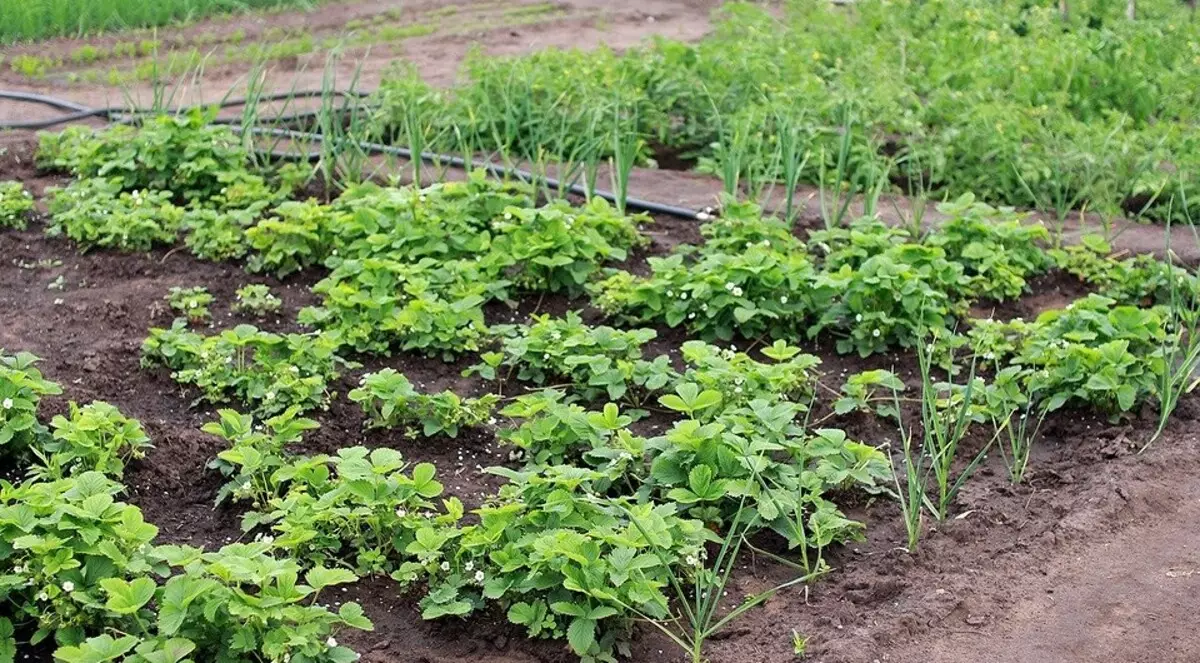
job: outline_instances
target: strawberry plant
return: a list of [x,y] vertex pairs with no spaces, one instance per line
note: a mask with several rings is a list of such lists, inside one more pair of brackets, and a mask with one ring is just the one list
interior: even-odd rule
[[493,600],[506,610],[510,621],[524,627],[532,638],[566,638],[573,652],[585,660],[614,661],[616,653],[625,651],[631,625],[638,614],[661,618],[667,616],[668,600],[664,591],[673,576],[687,576],[695,566],[686,562],[701,557],[703,543],[713,537],[696,521],[678,517],[674,505],[647,503],[603,496],[592,489],[595,482],[612,483],[614,476],[570,466],[551,466],[527,473],[498,468],[491,470],[508,480],[494,501],[477,510],[479,524],[465,527],[457,537],[418,532],[417,560],[401,567],[395,575],[404,583],[427,575],[432,579],[421,604],[425,618],[467,614]]
[[197,322],[211,319],[211,313],[208,306],[215,300],[205,287],[197,286],[188,288],[172,287],[166,299],[171,309],[184,316],[191,322]]
[[282,305],[282,301],[272,293],[269,286],[262,284],[249,284],[236,290],[236,300],[232,307],[237,312],[254,315],[260,318],[279,311]]
[[420,425],[420,433],[426,437],[442,434],[455,438],[461,427],[472,427],[488,422],[499,399],[498,395],[490,394],[477,398],[462,398],[449,389],[435,395],[418,392],[404,375],[391,368],[363,376],[359,387],[349,392],[348,397],[352,402],[359,403],[372,426],[391,428],[404,426],[410,435],[417,432],[416,424]]
[[268,525],[275,534],[275,545],[308,564],[343,563],[352,565],[360,574],[388,573],[412,558],[409,548],[416,540],[416,532],[424,527],[454,525],[462,515],[463,507],[455,497],[444,500],[445,513],[434,516],[434,499],[441,495],[444,486],[435,479],[436,467],[429,463],[416,464],[407,475],[408,466],[398,451],[384,448],[369,451],[361,447],[340,449],[336,456],[299,457],[282,466],[272,474],[271,480],[283,487],[280,496],[271,498],[260,511],[248,513],[242,521],[245,529]]
[[300,442],[305,431],[317,429],[318,423],[310,419],[299,417],[299,406],[294,406],[256,426],[254,418],[228,409],[218,410],[218,420],[204,425],[202,431],[225,440],[230,446],[218,453],[216,458],[209,462],[208,467],[217,470],[227,479],[217,494],[216,501],[218,505],[230,498],[251,503],[252,508],[261,509],[274,497],[280,495],[280,487],[273,474],[291,460],[285,448],[289,445]]
[[531,466],[538,467],[548,464],[557,465],[575,461],[593,451],[600,451],[610,446],[614,435],[620,435],[635,419],[628,414],[621,414],[617,405],[608,402],[601,412],[589,411],[579,405],[567,402],[563,392],[550,389],[520,396],[499,413],[520,424],[515,427],[501,430],[500,439],[506,444],[514,446]]
[[9,355],[0,352],[0,455],[8,458],[21,457],[30,449],[38,449],[45,442],[48,432],[38,419],[38,407],[43,396],[62,394],[61,386],[45,379],[36,366],[39,359],[28,352]]
[[938,211],[951,217],[926,239],[926,243],[944,250],[949,260],[962,264],[966,281],[964,293],[972,297],[986,297],[1002,301],[1019,298],[1027,290],[1026,277],[1045,271],[1052,263],[1051,257],[1037,245],[1049,240],[1049,232],[1040,224],[1024,224],[1021,216],[1008,208],[997,209],[975,201],[973,195],[965,194],[956,201],[939,205]]
[[350,663],[359,655],[338,643],[335,636],[344,628],[371,630],[373,626],[357,603],[347,602],[335,613],[317,603],[322,591],[357,580],[355,574],[344,569],[312,568],[303,573],[295,560],[277,558],[267,543],[236,544],[211,552],[180,546],[160,546],[154,552],[177,571],[160,587],[150,578],[105,581],[106,609],[123,618],[125,632],[141,633],[114,638],[106,633],[57,650],[54,657],[67,663],[112,660],[133,651],[138,655],[123,660],[147,663],[164,660],[175,661],[194,653],[196,660],[226,660],[309,661],[316,663]]
[[829,300],[818,320],[807,330],[810,338],[830,329],[843,335],[837,342],[838,351],[844,353],[854,351],[864,357],[894,345],[911,347],[926,330],[944,328],[953,320],[954,307],[950,295],[962,285],[962,265],[948,261],[942,249],[913,244],[892,246],[883,253],[867,258],[857,269],[846,263],[839,270],[818,274],[816,286]]
[[25,190],[21,183],[16,181],[0,181],[0,228],[14,228],[20,230],[26,229],[28,215],[34,208],[34,202],[31,194]]
[[809,572],[820,566],[808,561],[808,550],[815,550],[819,561],[822,549],[831,544],[860,537],[862,525],[845,518],[825,493],[857,485],[874,491],[878,482],[890,477],[890,468],[884,456],[875,448],[849,440],[841,430],[823,429],[810,433],[793,423],[802,408],[792,402],[759,400],[723,409],[719,392],[701,390],[692,383],[679,384],[676,396],[661,398],[662,404],[689,417],[676,423],[666,434],[647,441],[647,451],[652,460],[652,485],[672,500],[684,506],[692,516],[721,528],[735,514],[744,512],[785,538],[791,548],[801,548]]
[[213,403],[224,403],[234,399],[249,406],[257,414],[270,415],[282,412],[294,404],[305,410],[324,406],[331,397],[326,385],[339,376],[339,368],[355,366],[337,356],[338,342],[328,334],[276,334],[262,331],[250,325],[241,325],[211,336],[204,336],[188,331],[184,320],[177,320],[170,329],[152,328],[142,347],[142,365],[148,367],[159,365],[171,369],[172,378],[181,383],[194,385],[201,391],[201,399]]
[[722,348],[699,341],[686,341],[682,347],[683,358],[688,367],[683,377],[685,381],[696,384],[701,390],[718,393],[724,405],[743,404],[756,399],[786,399],[799,403],[806,403],[812,398],[817,378],[815,370],[821,361],[815,356],[801,353],[799,349],[779,340],[761,351],[772,362],[758,362],[746,353]]
[[704,256],[693,262],[678,254],[665,258],[650,257],[651,277],[638,277],[626,272],[616,272],[593,286],[593,303],[603,312],[620,320],[635,323],[661,322],[673,327],[682,326],[706,340],[730,340],[737,334],[747,337],[792,335],[812,310],[811,297],[815,275],[812,264],[801,252],[781,252],[758,245],[736,254],[716,253]]
[[566,384],[581,398],[588,401],[603,397],[614,401],[625,398],[636,405],[648,394],[663,388],[676,377],[667,357],[661,356],[652,361],[642,359],[642,346],[657,336],[652,329],[617,330],[611,327],[585,325],[578,312],[570,311],[562,318],[554,318],[549,315],[533,316],[534,324],[517,326],[511,335],[501,341],[500,358],[486,357],[482,363],[468,369],[465,374],[477,373],[488,379],[501,379],[500,371],[505,368],[519,380],[537,385]]
[[187,113],[176,115],[160,115],[149,118],[138,128],[119,124],[98,130],[75,125],[58,134],[45,133],[40,136],[38,159],[44,165],[68,171],[81,178],[104,178],[114,182],[116,191],[135,191],[174,192],[180,201],[204,201],[216,196],[230,183],[244,180],[247,176],[248,157],[242,140],[229,127],[210,123],[215,112],[195,109]]
[[1168,332],[1163,325],[1163,310],[1117,305],[1115,301],[1097,294],[1073,302],[1067,309],[1045,311],[1033,322],[993,323],[970,335],[974,350],[984,356],[993,355],[1000,366],[1012,365],[1022,367],[1021,382],[1028,396],[1052,411],[1069,404],[1088,404],[1113,417],[1128,411],[1157,394],[1157,378],[1165,361],[1162,351]]
[[1084,237],[1082,242],[1054,252],[1055,259],[1062,269],[1097,287],[1098,293],[1121,304],[1138,306],[1171,305],[1173,295],[1188,301],[1200,294],[1200,281],[1185,269],[1144,254],[1122,259],[1111,256],[1111,246],[1101,238],[1093,235]]
[[893,372],[885,369],[874,369],[860,372],[850,376],[841,388],[842,396],[833,404],[835,414],[842,415],[852,412],[873,413],[881,417],[899,417],[899,412],[896,406],[896,395],[906,389],[904,382]]
[[116,621],[105,606],[105,582],[143,577],[159,566],[148,549],[158,529],[144,521],[140,509],[114,500],[124,487],[97,472],[85,471],[73,477],[54,481],[30,481],[17,486],[0,481],[0,598],[12,610],[6,614],[17,625],[32,631],[31,645],[53,637],[60,645],[78,645],[88,634]]
[[363,184],[350,187],[335,201],[335,207],[348,213],[336,230],[338,243],[346,257],[384,257],[405,262],[416,262],[424,258],[457,259],[474,257],[487,251],[492,237],[491,225],[508,207],[527,208],[534,204],[527,185],[487,178],[482,170],[471,172],[466,182],[441,182],[421,189],[382,187],[373,184]]
[[89,178],[74,182],[63,189],[50,189],[49,209],[51,220],[46,233],[52,236],[64,236],[80,245],[82,252],[96,247],[113,248],[123,251],[147,251],[157,245],[174,243],[185,212],[172,204],[170,191],[135,190],[123,191],[118,179]]
[[300,312],[299,321],[337,334],[342,344],[361,352],[388,353],[394,348],[423,351],[427,354],[452,358],[464,352],[477,351],[487,331],[482,309],[483,304],[503,292],[505,282],[489,280],[473,261],[450,261],[440,264],[430,258],[411,265],[382,258],[331,260],[335,266],[331,274],[313,287],[313,291],[323,297],[322,306],[306,308]]
[[81,407],[72,402],[67,416],[56,415],[51,422],[52,436],[35,452],[42,463],[32,469],[31,474],[42,478],[57,479],[85,472],[96,472],[119,479],[123,476],[124,468],[129,461],[142,458],[153,445],[138,421],[127,418],[116,407],[101,401],[96,401]]
[[323,262],[332,250],[331,234],[343,221],[343,216],[327,206],[310,199],[304,202],[290,201],[282,203],[272,211],[271,215],[247,230],[245,234],[247,240],[256,253],[250,257],[248,267],[253,271],[260,272],[269,271],[280,277]]
[[582,293],[585,285],[605,262],[626,260],[629,249],[645,244],[647,240],[638,232],[638,224],[649,223],[649,216],[625,217],[601,198],[595,196],[583,208],[574,208],[561,201],[536,209],[509,208],[493,223],[494,235],[491,251],[483,260],[485,267],[502,273],[517,286],[533,291],[565,292],[571,295]]
[[221,211],[205,207],[186,210],[181,221],[185,244],[197,258],[214,261],[235,260],[245,257],[251,251],[246,232],[256,223],[257,217],[256,213],[240,209]]

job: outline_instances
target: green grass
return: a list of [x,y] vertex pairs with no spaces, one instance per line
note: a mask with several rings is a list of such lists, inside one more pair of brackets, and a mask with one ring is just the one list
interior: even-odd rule
[[319,4],[321,0],[26,0],[0,3],[0,45],[51,37],[84,35],[123,29],[160,26],[181,21],[193,20],[210,15],[255,9],[308,8]]

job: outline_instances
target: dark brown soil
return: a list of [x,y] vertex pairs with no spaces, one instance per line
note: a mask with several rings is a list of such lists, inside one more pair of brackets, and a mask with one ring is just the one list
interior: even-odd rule
[[[829,663],[888,661],[1153,661],[1158,663],[1200,660],[1200,641],[1193,635],[1200,590],[1200,441],[1194,433],[1200,404],[1188,398],[1164,437],[1142,455],[1136,453],[1152,428],[1152,411],[1117,425],[1077,412],[1061,413],[1048,422],[1025,485],[1010,486],[999,458],[991,457],[964,490],[954,517],[946,523],[928,522],[919,553],[903,551],[904,532],[895,503],[885,497],[852,506],[851,515],[868,524],[866,541],[827,552],[833,572],[810,587],[783,592],[732,624],[706,651],[712,663],[783,662],[793,660],[793,633],[809,638],[807,660]],[[107,400],[142,422],[157,447],[126,473],[129,496],[161,530],[161,540],[215,546],[240,538],[237,511],[212,507],[219,479],[204,468],[221,444],[197,429],[213,417],[213,407],[191,405],[195,394],[174,384],[164,372],[139,368],[139,347],[148,327],[170,323],[161,300],[171,286],[205,285],[216,297],[216,326],[250,322],[274,330],[293,330],[296,311],[313,300],[307,289],[316,274],[281,281],[249,275],[234,265],[199,262],[182,250],[131,256],[101,251],[80,256],[67,242],[45,238],[37,221],[25,232],[0,232],[0,348],[30,351],[45,358],[41,368],[67,392],[50,403],[47,415],[64,410],[66,401]],[[368,579],[348,589],[338,600],[360,600],[377,626],[375,632],[345,637],[371,662],[555,663],[575,660],[561,643],[528,641],[499,615],[426,623],[389,580]],[[356,444],[395,447],[411,460],[436,463],[449,491],[472,505],[497,487],[478,467],[502,463],[504,454],[488,430],[465,431],[458,439],[412,439],[395,432],[362,432],[362,413],[340,396],[327,411],[315,414],[322,426],[305,442],[308,451],[328,451]],[[458,376],[466,361],[453,365],[400,354],[349,373],[335,387],[342,396],[363,371],[392,365],[424,388],[478,392],[484,384]],[[911,381],[911,357],[884,354],[863,361],[799,339],[793,342],[823,357],[826,385],[836,389],[848,372],[892,366]],[[227,308],[235,289],[248,282],[269,283],[284,300],[284,311],[264,323],[238,316]],[[793,577],[790,568],[747,554],[729,589],[730,604]],[[1021,303],[996,308],[997,316],[1031,316],[1083,292],[1067,278],[1048,277]],[[33,170],[28,138],[3,140],[0,179],[22,179],[36,194],[57,181]],[[866,442],[881,445],[896,441],[895,429],[875,418],[855,415],[827,420]],[[670,643],[647,626],[635,641],[633,662],[682,660]],[[654,254],[698,237],[691,224],[664,218],[651,229]],[[517,314],[584,308],[584,303],[550,298],[522,302]],[[670,351],[685,338],[679,331],[662,330],[654,351]],[[648,177],[634,183],[666,200],[672,190]],[[499,308],[491,316],[513,315]]]

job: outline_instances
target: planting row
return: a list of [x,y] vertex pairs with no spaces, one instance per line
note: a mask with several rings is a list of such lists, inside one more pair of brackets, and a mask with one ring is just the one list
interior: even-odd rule
[[895,185],[925,199],[973,193],[989,203],[1042,208],[1062,218],[1073,210],[1095,211],[1108,220],[1121,212],[1180,221],[1184,207],[1196,213],[1196,61],[1200,56],[1200,33],[1188,7],[1172,0],[1138,2],[1134,21],[1123,16],[1124,5],[1105,2],[901,2],[875,0],[850,4],[787,2],[782,15],[752,3],[725,3],[713,34],[695,44],[664,40],[622,54],[549,51],[510,59],[475,57],[465,66],[463,83],[447,92],[427,86],[412,71],[391,77],[378,90],[378,131],[401,144],[499,153],[506,158],[583,162],[613,156],[614,142],[631,134],[641,140],[640,158],[662,154],[722,176],[731,191],[741,186],[753,197],[775,181],[819,183],[833,199],[846,190],[872,196]]

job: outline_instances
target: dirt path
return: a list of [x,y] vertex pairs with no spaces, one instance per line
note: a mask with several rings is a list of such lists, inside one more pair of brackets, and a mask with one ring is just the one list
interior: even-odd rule
[[1195,630],[1200,609],[1200,480],[1179,485],[1175,509],[1153,516],[1113,537],[1067,551],[1044,564],[1033,565],[1024,576],[1010,578],[1014,595],[1023,596],[1003,619],[984,631],[949,631],[897,651],[887,659],[899,662],[954,663],[965,661],[989,661],[995,663],[1092,663],[1100,660],[1127,663],[1186,663],[1200,660],[1200,639]]

